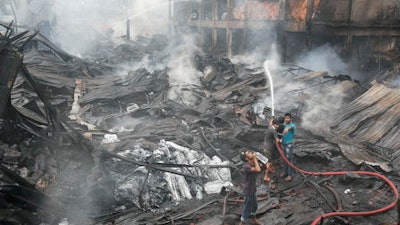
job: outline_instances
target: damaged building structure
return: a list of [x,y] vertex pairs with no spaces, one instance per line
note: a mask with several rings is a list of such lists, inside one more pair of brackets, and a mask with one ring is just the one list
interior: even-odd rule
[[[253,0],[245,1],[239,0],[201,1],[172,1],[174,27],[178,29],[183,26],[188,26],[192,32],[199,32],[199,43],[206,49],[225,53],[229,56],[251,52],[257,49],[265,50],[263,46],[269,46],[269,43],[276,42],[283,60],[291,60],[300,52],[306,49],[311,49],[328,43],[338,47],[342,57],[348,61],[356,64],[360,67],[374,67],[380,63],[396,60],[395,52],[398,48],[398,39],[400,32],[399,22],[400,18],[400,3],[395,0],[341,0],[337,1],[323,0]],[[370,57],[362,58],[366,53],[370,53]]]
[[[400,183],[400,92],[398,50],[400,3],[395,0],[214,0],[179,1],[168,0],[171,26],[175,32],[132,38],[129,33],[116,44],[109,41],[95,42],[97,51],[88,57],[77,57],[65,51],[42,34],[29,29],[17,32],[10,21],[1,21],[0,44],[0,224],[75,225],[147,224],[220,225],[225,218],[238,225],[243,202],[241,191],[243,172],[238,153],[243,150],[262,151],[265,129],[271,116],[280,117],[290,111],[297,126],[295,159],[296,173],[292,181],[288,182],[278,175],[283,171],[279,162],[271,184],[258,180],[259,209],[256,216],[265,224],[274,225],[332,224],[393,225],[400,223],[400,210],[397,187]],[[289,63],[274,67],[233,60],[233,56],[254,52],[267,55],[275,42],[282,59],[289,62],[304,50],[310,51],[317,46],[328,43],[338,48],[340,56],[363,71],[372,71],[373,76],[360,82],[349,75],[317,71]],[[193,51],[188,55],[177,55],[174,49],[185,50],[183,35],[195,34],[202,51]],[[194,77],[193,81],[179,81],[175,68],[190,67],[183,71],[184,78]],[[270,71],[274,79],[274,86],[268,76]],[[275,89],[275,103],[270,100]]]

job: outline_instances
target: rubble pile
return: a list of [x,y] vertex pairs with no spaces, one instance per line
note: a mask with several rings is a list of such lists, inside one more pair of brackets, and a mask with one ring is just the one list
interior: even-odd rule
[[[0,46],[2,56],[11,57],[6,47],[21,55],[20,61],[9,63],[0,74],[11,76],[15,81],[3,91],[9,94],[9,98],[0,99],[2,108],[0,126],[2,161],[2,195],[6,200],[3,204],[11,213],[0,218],[1,222],[15,221],[15,224],[23,224],[28,220],[30,224],[56,224],[66,220],[76,224],[104,224],[117,222],[121,224],[186,224],[190,221],[208,224],[219,224],[223,215],[240,213],[241,163],[236,153],[244,149],[260,151],[268,118],[272,116],[271,107],[265,103],[270,88],[263,67],[233,62],[228,58],[197,52],[190,58],[193,65],[202,75],[200,84],[177,87],[182,98],[173,99],[168,96],[172,86],[168,67],[144,68],[126,69],[127,63],[140,63],[145,58],[158,65],[168,61],[168,37],[157,36],[130,41],[107,51],[109,55],[90,59],[82,59],[68,54],[38,34],[26,32],[15,36],[4,36]],[[317,123],[310,127],[305,126],[310,112],[315,121],[334,115],[345,104],[358,101],[360,95],[368,92],[350,77],[331,76],[323,72],[312,71],[293,65],[288,65],[273,72],[282,80],[274,88],[290,94],[294,101],[279,103],[275,115],[279,116],[291,111],[297,124],[304,124],[297,134],[296,156],[311,164],[310,169],[320,166],[307,159],[315,159],[336,165],[345,162],[349,168],[355,167],[341,156],[342,143],[327,125],[323,130],[318,129]],[[323,197],[315,198],[315,192],[298,176],[295,185],[285,184],[275,191],[264,184],[260,184],[260,193],[265,200],[260,205],[260,213],[265,221],[274,221],[273,224],[308,224],[315,217],[330,209],[321,203]],[[360,189],[367,189],[372,183],[385,199],[389,195],[379,183],[365,181],[358,184]],[[346,201],[351,209],[364,207],[351,199],[363,196],[355,194]],[[349,183],[340,185],[339,180],[331,179],[332,184],[342,192]],[[193,94],[189,105],[183,100],[185,91]],[[299,84],[287,90],[287,79]],[[314,113],[315,106],[331,106]],[[334,130],[343,133],[338,125]],[[29,218],[20,216],[23,211]],[[358,182],[363,178],[352,178]],[[318,182],[310,179],[309,183]]]

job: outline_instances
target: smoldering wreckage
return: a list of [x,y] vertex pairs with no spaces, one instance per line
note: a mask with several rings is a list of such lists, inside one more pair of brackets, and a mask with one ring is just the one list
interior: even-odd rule
[[[142,68],[122,72],[116,65],[122,62],[134,64],[147,55],[151,63],[166,62],[169,55],[166,47],[171,40],[164,36],[142,37],[118,46],[101,46],[97,55],[89,59],[78,58],[65,52],[38,33],[27,31],[16,35],[7,32],[0,37],[1,111],[1,211],[0,224],[221,224],[224,218],[230,218],[238,223],[242,203],[240,186],[242,175],[238,152],[243,148],[259,151],[264,137],[264,130],[272,113],[271,108],[266,107],[262,115],[254,106],[268,95],[270,89],[264,68],[240,62],[234,63],[228,58],[194,52],[191,62],[202,76],[198,85],[175,84],[170,81],[168,68],[153,70]],[[326,105],[321,95],[330,99],[330,108],[322,112],[333,120],[325,122],[324,129],[299,125],[295,155],[296,165],[303,170],[322,172],[308,175],[299,171],[292,182],[285,182],[277,175],[273,175],[276,189],[260,181],[258,218],[266,224],[309,224],[320,217],[320,224],[398,224],[399,218],[396,205],[398,196],[392,189],[399,184],[400,158],[399,151],[400,89],[390,85],[395,77],[387,75],[364,86],[349,76],[333,76],[325,72],[312,71],[293,65],[286,65],[274,71],[282,79],[297,83],[290,91],[284,83],[275,85],[274,90],[285,89],[296,102],[288,105],[278,101],[275,116],[291,111],[297,124],[305,120],[305,112]],[[348,171],[367,171],[382,174],[384,179]],[[340,176],[323,176],[323,172],[347,171]],[[333,217],[322,217],[329,212],[345,213]],[[184,101],[189,94],[192,102]],[[176,94],[177,98],[171,98],[171,92]],[[316,113],[314,121],[320,119]]]

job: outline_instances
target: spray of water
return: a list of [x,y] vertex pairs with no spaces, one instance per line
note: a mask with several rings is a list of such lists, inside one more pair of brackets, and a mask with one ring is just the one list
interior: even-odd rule
[[[168,1],[167,2],[157,3],[150,6],[148,6],[144,9],[142,9],[138,12],[135,12],[136,9],[132,9],[128,11],[128,14],[132,14],[133,15],[126,19],[130,20],[134,20],[136,18],[144,16],[150,12],[154,12],[162,7],[168,6],[171,4],[175,3],[174,4],[182,2],[193,2],[196,0],[177,0],[173,1],[173,3]],[[126,21],[127,20],[125,20],[117,22],[118,25],[113,28],[117,30],[123,28],[124,28]],[[171,10],[170,13],[173,13],[173,8],[169,9]],[[173,7],[173,6],[174,5],[170,6]]]
[[271,104],[272,116],[274,116],[274,110],[275,112],[274,103],[274,93],[273,82],[271,74],[268,68],[268,61],[267,59],[264,63],[264,68],[268,78],[270,86],[271,98]]

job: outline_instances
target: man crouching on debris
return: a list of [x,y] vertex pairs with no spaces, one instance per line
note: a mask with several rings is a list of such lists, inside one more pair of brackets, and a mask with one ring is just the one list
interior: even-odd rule
[[279,127],[279,120],[272,117],[270,120],[268,128],[265,130],[265,134],[263,146],[264,154],[271,161],[267,162],[265,171],[264,180],[266,182],[270,182],[271,180],[270,175],[269,177],[269,172],[275,172],[276,160],[278,159],[279,155],[278,151],[276,148],[276,143],[277,143],[281,142],[278,136],[277,130]]
[[255,152],[249,151],[245,151],[240,153],[240,157],[242,161],[246,162],[244,166],[244,180],[243,187],[244,201],[244,205],[241,216],[241,221],[239,225],[244,225],[250,217],[253,224],[262,225],[262,223],[256,219],[256,212],[258,207],[256,182],[257,180],[257,175],[261,170],[257,157]]

